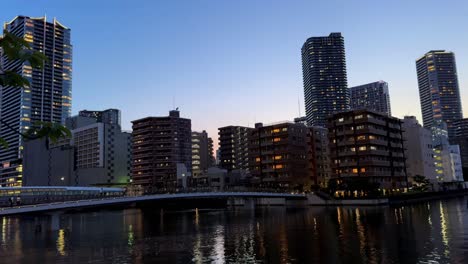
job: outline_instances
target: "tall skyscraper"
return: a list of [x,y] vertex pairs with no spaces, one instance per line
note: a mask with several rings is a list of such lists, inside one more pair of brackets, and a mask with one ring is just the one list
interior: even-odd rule
[[416,61],[417,72],[421,109],[424,127],[431,128],[437,123],[441,121],[445,122],[447,126],[449,138],[453,138],[455,134],[455,129],[453,123],[456,120],[462,119],[462,110],[458,80],[454,53],[443,50],[434,50],[427,53]]
[[51,22],[47,22],[46,17],[34,18],[19,16],[4,24],[4,29],[13,34],[27,41],[33,50],[42,52],[48,58],[42,69],[33,69],[27,62],[11,61],[4,55],[2,61],[4,70],[14,70],[29,80],[31,86],[21,89],[14,87],[3,87],[1,96],[0,109],[0,117],[4,123],[0,127],[0,136],[8,142],[9,148],[0,148],[0,186],[22,186],[22,161],[24,140],[16,131],[24,133],[37,121],[65,123],[65,119],[71,115],[72,67],[72,47],[70,39],[70,29],[60,23],[55,19]]
[[133,183],[141,186],[147,189],[148,192],[167,189],[171,190],[179,186],[183,185],[179,180],[180,171],[184,170],[183,175],[184,177],[191,172],[192,162],[192,150],[191,119],[180,118],[180,113],[176,110],[169,111],[169,116],[159,117],[148,117],[138,120],[132,121],[133,127],[132,137],[133,141],[132,154],[132,171]]
[[367,109],[375,111],[386,114],[391,117],[390,95],[389,95],[388,84],[383,81],[379,81],[371,83],[357,86],[350,88],[350,101],[351,109],[356,110],[363,109]]
[[326,127],[328,117],[335,113],[347,110],[349,109],[349,93],[347,85],[347,79],[345,55],[344,39],[340,33],[332,33],[328,36],[320,37],[311,37],[305,42],[302,48],[302,61],[304,92],[306,113],[308,125]]

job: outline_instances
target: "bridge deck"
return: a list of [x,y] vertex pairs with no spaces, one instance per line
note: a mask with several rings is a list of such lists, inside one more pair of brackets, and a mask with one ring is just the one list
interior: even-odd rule
[[251,192],[218,192],[214,193],[190,193],[168,194],[163,194],[127,197],[120,197],[97,199],[72,201],[58,202],[43,204],[19,206],[0,208],[0,216],[28,213],[73,209],[84,207],[88,207],[123,204],[146,201],[178,200],[179,199],[206,199],[221,198],[225,199],[232,198],[275,198],[298,199],[306,199],[305,195],[299,194],[273,193]]

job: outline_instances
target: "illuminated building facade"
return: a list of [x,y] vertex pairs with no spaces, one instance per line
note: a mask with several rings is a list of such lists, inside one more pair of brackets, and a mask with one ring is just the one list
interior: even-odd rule
[[367,109],[387,114],[387,115],[391,116],[390,96],[389,95],[388,84],[383,81],[380,81],[371,83],[357,86],[349,88],[350,90],[350,104],[352,110]]
[[260,123],[256,124],[255,128],[249,134],[249,162],[251,181],[254,186],[276,188],[274,187],[295,188],[301,186],[305,187],[314,184],[309,168],[308,151],[308,144],[309,128],[302,124],[298,124],[290,122],[283,122],[264,126]]
[[328,36],[320,37],[312,37],[306,40],[301,49],[305,105],[307,121],[308,125],[326,127],[327,123],[327,118],[331,115],[338,112],[349,110],[350,99],[347,84],[347,77],[345,55],[344,39],[340,33],[332,33]]
[[462,110],[455,57],[453,52],[442,50],[434,50],[427,53],[416,61],[421,110],[423,118],[423,126],[427,128],[432,128],[437,123],[442,121],[447,123],[448,135],[451,140],[455,135],[455,130],[454,121],[462,119]]
[[329,119],[328,132],[330,144],[330,150],[332,169],[332,177],[339,179],[351,180],[366,177],[372,182],[379,183],[383,188],[405,187],[407,181],[402,123],[400,119],[388,116],[378,112],[367,110],[355,110],[336,114]]
[[8,149],[0,148],[0,186],[22,186],[22,163],[24,139],[15,131],[25,132],[37,121],[55,122],[64,124],[66,119],[71,114],[72,70],[72,47],[70,37],[71,30],[54,19],[49,23],[45,17],[39,18],[34,18],[19,16],[4,24],[4,29],[28,42],[33,50],[42,52],[48,58],[42,69],[33,69],[27,62],[11,61],[4,55],[2,59],[3,69],[16,71],[30,81],[30,87],[20,89],[13,87],[2,87],[0,110],[0,116],[5,123],[0,126],[0,136],[8,142]]

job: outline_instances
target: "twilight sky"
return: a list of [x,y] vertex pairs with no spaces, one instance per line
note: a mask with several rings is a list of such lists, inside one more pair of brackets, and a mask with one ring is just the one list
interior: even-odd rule
[[83,109],[98,110],[109,108],[121,108],[124,129],[131,129],[130,121],[147,116],[165,115],[174,105],[180,108],[182,117],[192,118],[192,130],[206,130],[217,142],[217,127],[229,125],[252,125],[256,122],[266,123],[292,119],[299,115],[298,98],[300,102],[300,113],[304,114],[303,91],[300,48],[307,37],[327,35],[331,32],[342,32],[345,42],[349,87],[383,79],[389,83],[393,116],[415,115],[421,120],[415,65],[415,59],[432,49],[445,49],[455,52],[465,117],[468,116],[468,1],[404,0],[381,1],[369,0],[286,1],[248,0],[225,1],[215,0],[169,0],[165,1],[147,0],[85,0],[75,1],[53,0],[14,0],[1,4],[0,21],[9,21],[17,15],[56,17],[60,22],[72,29],[73,57],[73,114]]

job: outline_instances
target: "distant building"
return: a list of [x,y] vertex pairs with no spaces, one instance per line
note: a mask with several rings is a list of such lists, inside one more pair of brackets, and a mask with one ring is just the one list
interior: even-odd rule
[[107,120],[103,122],[91,117],[75,116],[67,119],[67,123],[74,125],[70,129],[72,133],[72,139],[62,139],[55,143],[47,142],[43,140],[35,140],[26,142],[25,146],[24,169],[24,182],[26,186],[42,185],[46,186],[53,185],[84,186],[124,186],[130,183],[131,161],[131,134],[122,131],[120,125]]
[[453,52],[442,50],[434,50],[428,52],[416,61],[421,110],[423,118],[423,125],[427,128],[431,128],[436,124],[444,121],[447,125],[449,138],[455,137],[455,131],[454,122],[463,118],[459,86],[458,81],[455,57]]
[[306,113],[308,125],[326,127],[328,117],[335,113],[349,110],[350,98],[347,83],[347,78],[345,52],[344,39],[340,33],[332,33],[328,36],[318,37],[312,37],[306,40],[301,49],[305,104]]
[[[173,110],[169,112],[169,116],[159,117],[148,117],[133,121],[133,147],[132,152],[133,164],[132,170],[133,184],[143,186],[148,192],[169,189],[173,189],[184,185],[177,176],[187,173],[178,173],[179,164],[183,165],[189,174],[191,173],[192,163],[192,146],[191,119],[181,118],[178,110]],[[185,177],[191,175],[182,175]]]
[[214,166],[213,145],[213,141],[208,135],[206,131],[198,132],[192,131],[192,176],[197,177],[207,172],[209,167]]
[[402,124],[403,128],[404,143],[406,154],[407,173],[410,180],[414,179],[415,176],[423,176],[434,183],[436,181],[434,153],[432,142],[432,134],[430,130],[421,126],[415,116],[405,116]]
[[84,117],[89,117],[93,118],[98,122],[100,122],[108,124],[116,124],[120,126],[121,124],[121,114],[120,110],[116,109],[106,109],[108,110],[100,111],[95,111],[83,110],[79,112],[79,116]]
[[387,114],[389,116],[391,116],[390,96],[389,95],[388,84],[383,81],[379,81],[371,83],[357,86],[350,88],[350,104],[352,110],[367,109]]
[[405,187],[407,179],[404,148],[403,143],[402,121],[400,119],[388,116],[384,114],[368,110],[355,110],[336,114],[330,118],[328,128],[329,134],[332,171],[332,177],[342,180],[352,180],[364,177],[368,178],[372,182],[379,183],[383,188]]
[[300,117],[294,118],[294,123],[298,123],[302,124],[307,125],[307,117],[305,116]]
[[30,87],[22,89],[15,87],[1,87],[0,106],[0,117],[4,123],[0,125],[0,137],[6,140],[9,148],[0,148],[0,186],[21,186],[23,181],[23,160],[25,139],[15,131],[24,133],[28,130],[38,121],[64,123],[66,118],[71,115],[72,90],[72,57],[71,30],[56,20],[48,22],[45,17],[35,18],[24,16],[18,16],[4,24],[4,29],[14,35],[26,41],[34,51],[39,51],[47,57],[47,61],[41,69],[32,68],[27,61],[10,61],[5,54],[0,59],[3,70],[14,70],[29,81]]
[[463,172],[461,160],[460,149],[458,145],[450,145],[449,140],[448,131],[446,123],[442,121],[438,121],[431,129],[432,135],[432,143],[434,151],[435,163],[436,177],[439,182],[444,182],[463,181]]
[[326,186],[331,177],[331,166],[328,135],[328,131],[326,128],[318,127],[309,127],[308,142],[308,153],[310,173],[312,178],[312,181],[314,185]]
[[302,124],[297,124],[290,122],[286,122],[263,126],[260,122],[255,127],[249,134],[249,163],[251,178],[251,183],[255,186],[271,188],[308,188],[314,183],[309,171],[308,148],[307,142],[308,140],[309,129]]
[[456,128],[455,137],[450,141],[454,144],[459,145],[460,149],[461,161],[462,161],[463,173],[466,180],[468,180],[468,118],[463,119],[459,120],[453,123]]
[[219,141],[219,167],[225,169],[229,172],[237,170],[243,174],[248,174],[249,170],[249,151],[248,147],[249,143],[249,133],[254,129],[249,127],[235,126],[226,126],[218,129]]

